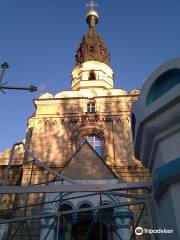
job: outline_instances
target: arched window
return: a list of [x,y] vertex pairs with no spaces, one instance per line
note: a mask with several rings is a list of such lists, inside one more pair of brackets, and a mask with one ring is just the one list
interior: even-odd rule
[[82,144],[86,141],[89,143],[100,156],[103,156],[103,152],[102,141],[102,137],[98,135],[88,135],[84,137],[81,139],[81,144]]
[[[107,240],[108,238],[108,230],[106,226],[102,220],[101,223],[102,229],[100,229],[100,226],[99,217],[96,217],[96,221],[94,218],[94,211],[84,211],[80,213],[78,213],[78,221],[73,225],[71,229],[72,239],[75,240],[83,239],[94,240],[99,240],[100,238],[104,240]],[[85,208],[88,208],[93,207],[88,203],[82,203],[79,207],[78,209],[80,210],[81,209],[85,210]],[[99,216],[98,212],[97,213]],[[101,234],[101,238],[100,236]]]
[[[86,211],[88,212],[84,211],[82,213],[81,211],[78,215],[79,220],[82,220],[80,221],[85,220],[89,220],[93,218],[93,216],[92,211]],[[90,204],[86,203],[82,203],[79,207],[79,209],[91,208],[92,206]]]
[[67,203],[62,203],[59,207],[58,211],[61,212],[70,211],[68,210],[73,210],[71,205],[70,205]]
[[59,223],[58,236],[58,240],[65,240],[65,236],[67,229],[67,222],[71,221],[72,217],[72,215],[70,214],[65,214],[66,211],[69,211],[74,209],[67,203],[62,203],[59,207],[58,211],[61,213],[63,212],[64,214],[61,216],[60,217],[59,221],[58,219]]
[[131,117],[131,121],[132,135],[133,140],[134,139],[135,131],[136,123],[136,119],[134,113],[132,113]]
[[96,79],[96,75],[94,71],[92,69],[89,73],[89,80],[95,80]]
[[96,111],[96,107],[94,102],[91,102],[87,104],[87,112],[92,113]]
[[[102,210],[103,217],[110,219],[113,217],[114,209],[112,208],[106,208]],[[107,206],[112,205],[108,202],[103,202],[102,204],[103,206]]]
[[88,208],[92,207],[91,206],[90,204],[86,203],[82,203],[79,207],[79,209]]
[[176,69],[171,69],[167,71],[158,77],[153,84],[148,94],[147,100],[146,101],[146,105],[148,105],[155,101],[156,100],[169,91],[178,84],[180,84],[180,69],[178,69],[174,68]]

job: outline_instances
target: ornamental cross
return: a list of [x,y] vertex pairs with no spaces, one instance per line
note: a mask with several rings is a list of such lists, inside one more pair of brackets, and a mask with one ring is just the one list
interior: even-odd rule
[[88,6],[92,12],[93,11],[95,6],[96,7],[99,5],[93,2],[95,1],[90,1],[87,5],[86,3],[87,8]]

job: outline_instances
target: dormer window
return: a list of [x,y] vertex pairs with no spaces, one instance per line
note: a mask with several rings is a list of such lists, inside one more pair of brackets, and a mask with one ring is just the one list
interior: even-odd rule
[[96,106],[94,102],[90,103],[88,103],[87,106],[87,112],[91,113],[96,112]]
[[89,73],[89,77],[88,80],[95,80],[96,79],[96,75],[94,71],[92,69]]

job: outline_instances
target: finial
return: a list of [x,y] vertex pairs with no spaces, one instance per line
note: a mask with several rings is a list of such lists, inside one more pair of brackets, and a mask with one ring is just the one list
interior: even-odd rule
[[99,5],[97,4],[92,1],[89,1],[91,2],[85,5],[90,8],[90,9],[87,14],[86,17],[86,21],[88,24],[90,28],[95,27],[95,26],[98,22],[99,17],[98,13],[94,10],[94,7],[96,7]]

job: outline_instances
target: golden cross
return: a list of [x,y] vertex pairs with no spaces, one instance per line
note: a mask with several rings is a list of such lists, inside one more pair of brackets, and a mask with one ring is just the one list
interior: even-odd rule
[[90,1],[87,5],[86,3],[87,8],[88,6],[92,12],[93,11],[95,6],[96,7],[99,5],[93,2],[95,1]]

